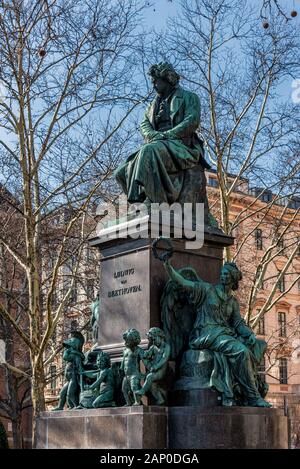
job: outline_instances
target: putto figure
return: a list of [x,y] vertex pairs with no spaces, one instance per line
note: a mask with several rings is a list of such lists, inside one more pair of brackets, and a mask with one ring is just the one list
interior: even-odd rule
[[114,399],[114,390],[115,384],[114,375],[111,366],[110,358],[108,354],[104,352],[98,354],[97,360],[96,362],[99,370],[96,381],[91,385],[86,387],[86,389],[91,390],[96,390],[98,395],[91,405],[95,408],[108,407],[113,407],[116,405]]
[[[186,202],[191,200],[179,200],[184,184],[184,174],[186,170],[197,167],[195,178],[197,185],[198,202],[204,203],[207,209],[206,186],[204,168],[210,167],[204,158],[204,150],[203,143],[196,132],[200,124],[200,103],[197,95],[180,87],[179,82],[180,77],[171,64],[164,62],[150,66],[149,73],[157,96],[148,107],[140,127],[145,142],[139,150],[128,157],[126,161],[117,168],[115,175],[117,181],[127,195],[129,203],[143,202],[146,204],[166,202],[170,204],[178,201]],[[189,187],[189,192],[192,193],[192,187]],[[194,184],[189,181],[189,186]]]
[[139,345],[141,341],[140,333],[136,329],[132,328],[124,332],[123,337],[125,344],[125,349],[123,353],[123,357],[120,368],[123,372],[125,376],[124,376],[122,384],[122,390],[127,406],[136,405],[141,405],[141,397],[136,393],[142,388],[140,383],[143,375],[140,371],[140,364],[144,353],[142,349]]
[[65,377],[67,381],[61,390],[58,406],[52,409],[54,411],[58,411],[63,410],[66,403],[68,408],[71,409],[75,408],[79,405],[80,385],[80,377],[83,370],[84,354],[82,353],[82,349],[84,342],[84,336],[78,331],[74,331],[71,338],[64,341],[63,345],[65,349],[63,355],[63,360],[67,362],[67,365],[65,369]]
[[166,374],[168,361],[170,356],[170,346],[166,343],[164,331],[157,327],[153,327],[148,331],[147,336],[149,342],[149,346],[148,350],[144,352],[143,362],[147,370],[148,370],[144,384],[141,390],[137,391],[136,395],[142,396],[149,392],[153,395],[156,405],[163,405],[166,401],[166,394],[160,382],[162,381]]

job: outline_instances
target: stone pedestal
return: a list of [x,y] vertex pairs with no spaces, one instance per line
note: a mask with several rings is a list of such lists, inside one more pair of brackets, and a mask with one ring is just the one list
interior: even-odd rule
[[[287,448],[287,417],[278,409],[246,407],[221,407],[217,392],[208,388],[213,364],[213,354],[206,350],[199,351],[187,350],[184,355],[179,377],[173,386],[174,377],[174,363],[168,367],[173,373],[169,383],[169,407],[147,406],[76,410],[60,412],[44,412],[38,420],[38,448],[60,448],[127,449],[132,448],[157,449],[252,448]],[[158,235],[151,237],[149,217],[143,217],[137,230],[137,220],[113,226],[100,232],[98,237],[90,240],[90,244],[100,250],[101,262],[99,344],[103,351],[107,351],[115,362],[120,361],[123,349],[122,333],[127,329],[133,327],[139,330],[143,338],[150,327],[156,326],[161,327],[161,296],[168,277],[163,265],[152,253],[152,242]],[[217,283],[223,260],[223,248],[232,244],[234,240],[217,231],[206,231],[202,249],[186,249],[186,239],[171,239],[174,250],[172,265],[176,268],[191,266],[196,270],[200,277],[211,283]],[[137,236],[128,237],[128,228],[131,224],[131,235]],[[123,230],[124,237],[119,237]],[[145,339],[142,346],[147,344]]]
[[153,448],[162,449],[167,448],[167,408],[154,406],[139,406],[135,407],[126,407],[99,409],[74,410],[54,412],[43,412],[37,423],[38,439],[37,449],[44,449],[126,449]]
[[[148,215],[139,221],[135,220],[133,226],[132,221],[112,226],[101,231],[98,236],[90,240],[90,245],[98,248],[101,255],[100,309],[99,342],[101,349],[110,353],[113,360],[120,360],[123,348],[122,333],[128,328],[133,327],[140,331],[142,339],[150,327],[156,326],[161,327],[161,312],[160,301],[163,289],[168,279],[163,263],[155,258],[152,251],[151,227]],[[217,231],[206,231],[204,239],[204,246],[200,249],[186,249],[187,239],[171,239],[174,250],[172,265],[176,268],[187,266],[193,267],[204,280],[214,283],[218,283],[223,257],[223,247],[233,244],[233,239]],[[131,237],[119,237],[127,235],[129,227],[131,231]]]
[[288,438],[287,417],[284,416],[283,410],[278,409],[247,407],[207,407],[188,406],[184,407],[173,407],[169,408],[168,420],[169,434],[169,448],[176,449],[286,449],[288,446]]
[[242,407],[229,408],[218,406],[201,407],[197,406],[175,407],[140,406],[136,407],[128,407],[80,410],[57,412],[44,412],[37,422],[38,434],[38,441],[37,448],[42,449],[54,448],[107,449],[246,449],[280,449],[287,448],[287,419],[284,415],[282,410]]

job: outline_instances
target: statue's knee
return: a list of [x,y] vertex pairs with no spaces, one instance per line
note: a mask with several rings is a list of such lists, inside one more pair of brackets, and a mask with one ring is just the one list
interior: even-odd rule
[[165,147],[163,143],[159,141],[154,141],[156,142],[152,142],[144,144],[141,150],[141,154],[153,155],[156,152],[160,153],[164,151],[165,149]]

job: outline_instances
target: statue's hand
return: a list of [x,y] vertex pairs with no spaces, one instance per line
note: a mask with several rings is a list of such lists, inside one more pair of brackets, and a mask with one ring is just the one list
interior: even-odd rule
[[161,254],[161,259],[164,263],[169,265],[170,264],[169,260],[170,256],[169,252],[163,252],[165,253]]
[[159,140],[165,139],[166,137],[166,135],[162,132],[154,131],[156,132],[151,133],[151,135],[149,135],[148,140],[149,142],[153,142]]
[[167,138],[164,132],[157,132],[154,138],[155,142],[157,140],[162,140]]
[[251,334],[247,339],[247,345],[251,346],[255,345],[256,339],[255,334]]

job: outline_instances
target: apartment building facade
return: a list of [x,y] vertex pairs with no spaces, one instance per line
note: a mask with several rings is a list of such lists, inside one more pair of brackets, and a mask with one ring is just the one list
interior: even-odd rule
[[[289,396],[300,400],[300,210],[300,199],[296,197],[291,198],[279,197],[262,188],[250,188],[248,179],[242,179],[235,190],[230,196],[229,205],[229,217],[235,242],[230,254],[244,274],[237,294],[241,307],[241,312],[251,324],[264,308],[266,312],[254,326],[256,334],[267,341],[268,348],[265,360],[261,365],[260,370],[269,386],[269,398],[274,404],[282,406],[285,397]],[[208,195],[212,211],[216,218],[220,218],[219,187],[216,173],[210,171],[207,175]]]

